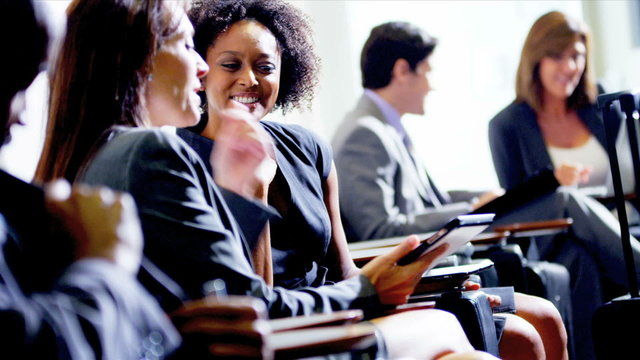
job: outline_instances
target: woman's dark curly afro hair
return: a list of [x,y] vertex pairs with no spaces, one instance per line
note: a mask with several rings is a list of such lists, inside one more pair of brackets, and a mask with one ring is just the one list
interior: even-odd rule
[[281,68],[280,89],[274,108],[280,108],[285,112],[290,109],[300,107],[303,103],[310,107],[314,94],[314,90],[317,83],[317,74],[319,67],[319,59],[313,51],[313,45],[311,37],[312,32],[306,15],[293,6],[281,0],[201,0],[195,2],[190,10],[189,15],[195,29],[194,43],[197,52],[205,59],[208,48],[213,45],[214,41],[233,24],[242,20],[251,19],[260,23],[270,30],[275,37],[281,50]]

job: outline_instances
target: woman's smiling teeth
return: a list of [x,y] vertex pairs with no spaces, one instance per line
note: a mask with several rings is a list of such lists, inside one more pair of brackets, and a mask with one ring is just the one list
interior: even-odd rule
[[237,102],[244,104],[250,104],[255,103],[259,101],[259,98],[257,97],[236,96],[232,96],[231,99]]

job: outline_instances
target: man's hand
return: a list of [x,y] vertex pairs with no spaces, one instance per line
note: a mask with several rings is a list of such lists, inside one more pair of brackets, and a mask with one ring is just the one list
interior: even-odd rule
[[92,187],[81,185],[72,187],[64,180],[56,180],[47,186],[45,191],[47,204],[50,211],[59,218],[76,240],[76,259],[96,257],[105,259],[112,262],[133,274],[137,273],[140,264],[143,244],[143,237],[134,201],[129,194],[115,192],[105,187]]
[[397,305],[406,303],[408,298],[412,293],[425,272],[435,265],[435,261],[446,251],[448,244],[444,244],[429,252],[410,264],[403,266],[398,266],[396,262],[420,244],[417,236],[412,235],[393,249],[390,253],[376,257],[368,263],[362,268],[361,273],[369,279],[375,287],[378,293],[381,303],[391,305]]

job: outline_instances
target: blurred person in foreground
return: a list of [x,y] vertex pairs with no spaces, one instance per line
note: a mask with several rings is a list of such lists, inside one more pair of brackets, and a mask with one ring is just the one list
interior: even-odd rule
[[[163,356],[174,350],[180,340],[175,330],[158,304],[137,282],[135,276],[141,261],[142,234],[131,196],[113,192],[105,188],[71,187],[64,180],[49,184],[45,192],[0,170],[0,341],[3,357],[30,358],[89,359],[93,358],[116,359],[135,359],[144,357],[146,353]],[[0,29],[7,35],[3,82],[0,86],[0,144],[8,143],[10,126],[21,122],[24,109],[24,92],[47,61],[50,38],[49,25],[45,20],[42,5],[28,0],[1,0],[0,5]]]

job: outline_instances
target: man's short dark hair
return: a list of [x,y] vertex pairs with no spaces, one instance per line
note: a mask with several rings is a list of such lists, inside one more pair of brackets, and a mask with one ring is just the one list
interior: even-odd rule
[[387,86],[391,80],[391,71],[397,59],[405,59],[409,64],[411,69],[415,71],[417,64],[427,58],[433,51],[437,43],[437,40],[415,25],[405,22],[389,22],[377,26],[373,28],[362,50],[361,57],[362,84],[364,88],[377,89]]

